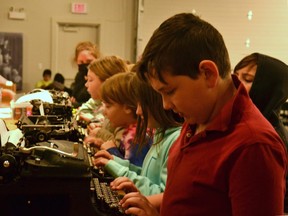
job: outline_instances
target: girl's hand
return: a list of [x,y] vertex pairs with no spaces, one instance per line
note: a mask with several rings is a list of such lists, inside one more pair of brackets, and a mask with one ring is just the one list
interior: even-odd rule
[[100,147],[100,149],[105,150],[109,149],[110,148],[116,147],[115,143],[113,142],[115,141],[109,140],[107,141],[102,143]]
[[102,125],[101,123],[97,123],[91,122],[93,123],[89,123],[87,127],[89,135],[96,135],[100,129],[101,129]]
[[98,167],[102,167],[106,165],[109,161],[109,160],[113,159],[113,157],[110,153],[105,150],[101,150],[99,151],[94,155],[93,160],[93,164]]
[[101,138],[97,138],[93,136],[89,136],[91,135],[87,136],[86,136],[84,140],[84,143],[89,144],[89,145],[97,147],[99,150],[101,147],[101,146],[104,142]]
[[126,192],[126,193],[129,192],[138,192],[138,188],[135,185],[129,178],[125,177],[119,177],[117,178],[113,181],[110,183],[111,188],[115,190],[122,190]]

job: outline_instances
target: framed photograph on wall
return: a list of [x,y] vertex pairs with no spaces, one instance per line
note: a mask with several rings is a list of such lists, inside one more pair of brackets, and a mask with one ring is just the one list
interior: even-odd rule
[[6,79],[15,83],[17,87],[17,91],[22,89],[23,84],[22,81],[22,77],[23,45],[23,37],[22,33],[12,33],[0,32],[0,75]]

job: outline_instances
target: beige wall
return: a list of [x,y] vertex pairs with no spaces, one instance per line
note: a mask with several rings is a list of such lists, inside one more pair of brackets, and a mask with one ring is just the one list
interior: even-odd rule
[[[43,69],[52,67],[52,19],[56,17],[57,19],[76,20],[85,22],[86,20],[93,21],[101,26],[100,39],[99,44],[101,51],[104,55],[117,55],[134,62],[135,50],[135,46],[133,42],[135,42],[135,19],[135,11],[134,9],[136,1],[132,0],[86,0],[82,1],[60,0],[0,0],[0,32],[15,32],[23,34],[23,91],[26,92],[32,89],[37,81],[42,78],[42,73]],[[16,20],[8,19],[9,7],[20,8],[24,8],[26,15],[26,20]],[[88,14],[72,14],[70,10],[72,2],[80,2],[87,3],[88,7]]]
[[[153,32],[165,19],[177,13],[184,12],[195,12],[203,18],[213,24],[222,34],[225,40],[230,53],[231,62],[233,67],[242,57],[253,52],[259,52],[276,57],[288,64],[288,0],[255,0],[251,1],[245,0],[177,0],[140,0],[140,8],[137,47],[137,53],[135,54],[135,29],[136,16],[134,8],[138,0],[92,0],[76,1],[88,3],[88,14],[84,15],[71,14],[70,10],[71,0],[0,0],[0,32],[18,32],[23,33],[23,79],[24,91],[30,90],[34,85],[37,80],[41,79],[42,70],[47,67],[52,67],[52,18],[74,20],[94,20],[96,24],[101,24],[101,35],[99,45],[101,50],[104,55],[115,54],[132,61],[139,56]],[[18,8],[24,8],[27,16],[26,20],[8,20],[8,11],[11,6]],[[249,22],[247,15],[249,10],[253,10],[253,18]],[[245,40],[250,38],[250,47],[245,47]],[[39,69],[39,63],[43,65]]]
[[[278,58],[288,64],[288,0],[277,0],[273,1],[269,0],[177,0],[140,0],[144,10],[141,14],[141,23],[139,31],[138,50],[138,55],[140,54],[147,43],[153,32],[165,19],[177,13],[194,11],[204,19],[214,25],[222,34],[229,50],[233,68],[237,62],[246,55],[255,52],[260,52]],[[246,18],[249,10],[253,10],[253,17],[251,21]],[[250,38],[250,48],[245,47],[246,38]]]

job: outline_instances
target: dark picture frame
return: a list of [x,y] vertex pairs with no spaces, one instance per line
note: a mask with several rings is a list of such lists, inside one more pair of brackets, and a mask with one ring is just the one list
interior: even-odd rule
[[23,34],[21,33],[16,33],[0,32],[0,75],[16,84],[17,88],[17,91],[22,90],[23,84],[22,74],[23,48]]

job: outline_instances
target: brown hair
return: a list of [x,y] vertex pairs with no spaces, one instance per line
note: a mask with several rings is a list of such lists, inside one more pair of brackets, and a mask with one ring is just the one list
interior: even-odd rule
[[90,70],[96,74],[102,82],[103,82],[110,77],[120,72],[126,72],[128,71],[128,67],[127,66],[126,61],[116,56],[104,56],[106,57],[99,58],[91,62],[88,68]]
[[[154,144],[160,143],[163,138],[166,130],[169,128],[180,126],[181,124],[176,121],[173,115],[173,110],[164,110],[161,95],[157,92],[147,83],[142,80],[135,74],[131,83],[132,87],[130,88],[134,90],[136,94],[137,100],[142,109],[144,119],[138,117],[136,135],[135,142],[141,144],[145,143],[147,133],[148,125],[148,113],[152,116],[159,125],[158,131],[160,135],[160,139]],[[152,131],[152,128],[149,130]]]
[[137,122],[136,135],[134,139],[134,143],[138,143],[140,146],[140,150],[147,142],[147,131],[152,131],[152,129],[149,130],[148,125],[148,113],[152,116],[159,125],[158,131],[160,135],[160,139],[155,144],[159,143],[164,136],[165,132],[168,128],[180,126],[180,124],[175,121],[173,114],[171,110],[164,110],[162,103],[162,99],[160,94],[155,91],[149,84],[143,81],[138,78],[135,72],[127,72],[115,75],[105,81],[102,86],[101,91],[102,100],[107,103],[112,103],[125,104],[134,111],[136,118],[136,111],[138,103],[141,106],[144,118],[138,117]]
[[245,57],[238,63],[237,64],[234,69],[234,73],[238,70],[239,70],[249,65],[253,66],[258,64],[258,53],[253,53]]
[[76,62],[79,54],[81,52],[84,50],[86,50],[90,51],[91,55],[95,57],[95,58],[99,58],[100,56],[100,52],[98,46],[89,41],[82,41],[84,42],[80,42],[76,45],[74,57],[74,61]]
[[115,103],[128,106],[132,111],[136,120],[137,116],[136,113],[137,105],[137,101],[135,91],[132,87],[131,82],[135,73],[129,72],[126,73],[120,73],[113,76],[112,76],[105,81],[101,87],[101,97],[104,102],[109,104]]
[[137,71],[142,79],[146,80],[147,79],[146,75],[154,77],[165,83],[161,74],[163,71],[167,71],[172,75],[185,75],[197,80],[199,69],[199,65],[202,60],[209,60],[214,61],[218,68],[220,76],[223,78],[230,75],[231,69],[228,52],[221,34],[209,23],[190,13],[182,13],[173,16],[165,21],[156,29],[144,50],[143,54],[137,65]]

